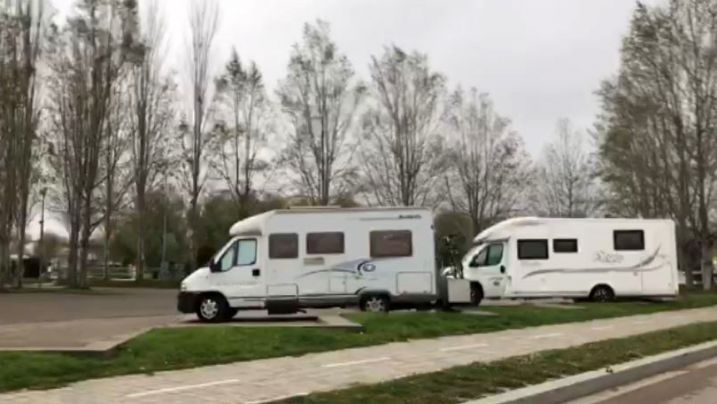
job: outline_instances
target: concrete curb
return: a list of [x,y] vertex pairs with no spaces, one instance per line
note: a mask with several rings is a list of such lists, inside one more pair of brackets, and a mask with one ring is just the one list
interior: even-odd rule
[[594,371],[584,373],[523,388],[465,403],[466,404],[557,404],[587,396],[612,388],[631,383],[659,374],[684,367],[710,358],[717,357],[717,340],[685,348],[656,355]]

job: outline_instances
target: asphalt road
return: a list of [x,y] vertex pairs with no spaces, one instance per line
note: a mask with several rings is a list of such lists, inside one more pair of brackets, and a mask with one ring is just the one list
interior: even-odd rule
[[96,288],[95,292],[83,293],[48,292],[38,293],[0,293],[0,324],[9,324],[109,318],[122,317],[139,317],[173,315],[177,315],[176,304],[177,291],[172,289],[106,288]]
[[682,369],[655,376],[630,385],[607,391],[572,402],[571,404],[633,404],[637,403],[662,404],[712,404],[717,403],[717,357]]

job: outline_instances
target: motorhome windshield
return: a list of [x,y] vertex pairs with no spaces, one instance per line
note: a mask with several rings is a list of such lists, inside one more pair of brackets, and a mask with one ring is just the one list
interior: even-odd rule
[[207,265],[217,262],[221,259],[224,254],[226,250],[235,240],[236,239],[232,238],[226,242],[222,247],[215,252],[211,259],[206,262]]

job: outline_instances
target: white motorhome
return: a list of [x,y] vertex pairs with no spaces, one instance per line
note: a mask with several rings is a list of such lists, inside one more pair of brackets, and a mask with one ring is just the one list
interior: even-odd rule
[[528,298],[549,297],[588,298],[599,301],[608,301],[618,297],[675,297],[678,293],[678,280],[675,226],[671,220],[620,219],[560,219],[527,217],[506,220],[487,229],[474,238],[474,246],[464,257],[461,264],[463,278],[471,283],[472,303],[479,303],[482,298]]
[[430,210],[418,208],[294,208],[267,212],[238,222],[230,228],[231,239],[217,253],[207,267],[199,269],[182,281],[177,307],[183,313],[196,313],[202,321],[218,321],[230,318],[240,309],[267,309],[271,313],[291,313],[303,307],[325,307],[358,304],[363,310],[386,311],[391,306],[430,304],[437,299],[433,216]]

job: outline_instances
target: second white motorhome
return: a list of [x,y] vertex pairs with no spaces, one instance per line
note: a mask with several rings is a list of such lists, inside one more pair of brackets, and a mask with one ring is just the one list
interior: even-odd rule
[[463,278],[471,284],[472,303],[479,303],[482,298],[528,298],[549,297],[588,298],[598,301],[608,301],[618,297],[675,297],[678,293],[679,283],[678,279],[675,225],[671,220],[621,219],[559,219],[527,217],[510,219],[490,227],[474,238],[474,246],[464,257],[461,264]]

